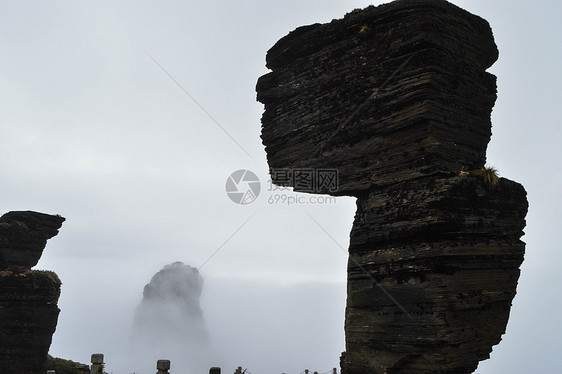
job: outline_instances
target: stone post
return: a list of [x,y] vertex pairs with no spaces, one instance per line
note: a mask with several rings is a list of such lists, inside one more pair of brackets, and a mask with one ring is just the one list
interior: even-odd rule
[[103,365],[104,355],[100,353],[96,353],[98,354],[92,354],[91,356],[91,360],[92,366],[91,364],[90,374],[103,374]]
[[209,371],[209,374],[221,374],[221,368],[219,367],[211,367]]
[[157,374],[167,374],[169,373],[170,365],[170,360],[158,360],[157,363],[157,367],[158,371]]

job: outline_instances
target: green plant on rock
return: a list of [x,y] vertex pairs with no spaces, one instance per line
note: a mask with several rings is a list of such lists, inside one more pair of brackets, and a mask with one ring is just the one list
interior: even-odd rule
[[365,35],[371,31],[371,28],[369,27],[365,24],[363,25],[362,25],[359,31],[360,36],[361,35]]
[[493,167],[485,167],[481,169],[469,170],[461,170],[460,176],[472,176],[481,178],[486,185],[490,187],[496,186],[499,182],[499,178],[497,169]]
[[60,285],[62,284],[61,280],[55,272],[48,270],[33,270],[31,271],[35,274],[41,274],[45,275],[51,279],[51,280]]

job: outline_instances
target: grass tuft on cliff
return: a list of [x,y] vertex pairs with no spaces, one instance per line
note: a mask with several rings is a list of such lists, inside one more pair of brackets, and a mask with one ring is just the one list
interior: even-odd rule
[[61,285],[62,283],[60,279],[56,273],[52,271],[46,270],[32,270],[33,273],[38,274],[42,274],[47,276],[53,281],[57,284]]
[[493,167],[485,167],[481,169],[471,170],[463,170],[460,172],[460,176],[469,176],[478,177],[482,179],[486,186],[491,187],[495,187],[499,182],[498,170]]

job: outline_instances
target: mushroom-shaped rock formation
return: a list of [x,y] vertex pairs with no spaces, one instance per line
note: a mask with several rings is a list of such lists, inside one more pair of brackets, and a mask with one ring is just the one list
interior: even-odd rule
[[[268,52],[266,60],[271,72],[257,80],[257,99],[266,105],[262,120],[262,135],[273,182],[299,191],[356,196],[358,207],[351,234],[348,268],[348,291],[345,326],[346,351],[342,357],[343,374],[385,373],[471,373],[501,339],[506,327],[524,253],[523,230],[528,206],[524,187],[486,170],[486,148],[491,136],[491,113],[496,97],[496,79],[486,71],[499,57],[488,22],[444,0],[400,0],[384,5],[353,11],[340,20],[298,28],[277,42]],[[327,184],[323,176],[330,172],[338,178]]]

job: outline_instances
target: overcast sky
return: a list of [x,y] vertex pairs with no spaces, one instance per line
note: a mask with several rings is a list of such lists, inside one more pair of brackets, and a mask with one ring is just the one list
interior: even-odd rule
[[[278,196],[295,197],[288,191],[269,191],[266,159],[259,135],[263,106],[255,101],[256,78],[266,73],[265,53],[276,41],[298,26],[340,18],[350,10],[374,3],[360,0],[238,1],[0,1],[0,211],[33,210],[67,217],[59,235],[50,241],[37,268],[55,270],[63,281],[58,324],[50,354],[87,363],[92,352],[104,352],[109,371],[128,373],[117,363],[144,285],[163,266],[177,260],[199,268],[206,282],[202,302],[209,331],[222,351],[217,361],[227,373],[240,364],[254,374],[277,373],[298,374],[306,368],[323,372],[339,366],[339,353],[344,350],[343,320],[345,304],[346,252],[355,206],[353,198],[316,202],[289,205]],[[562,370],[559,352],[562,333],[559,317],[561,288],[557,275],[562,259],[556,227],[561,223],[560,117],[562,2],[555,0],[529,1],[517,0],[457,0],[452,2],[490,21],[501,56],[490,71],[498,76],[498,99],[492,115],[493,133],[487,159],[502,175],[525,185],[530,205],[525,238],[527,252],[508,328],[501,344],[495,347],[490,360],[481,363],[476,374],[541,372],[554,373]],[[251,169],[261,180],[261,194],[253,204],[237,205],[225,194],[225,183],[230,173],[240,169]]]

